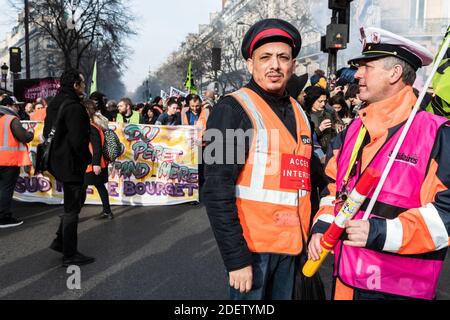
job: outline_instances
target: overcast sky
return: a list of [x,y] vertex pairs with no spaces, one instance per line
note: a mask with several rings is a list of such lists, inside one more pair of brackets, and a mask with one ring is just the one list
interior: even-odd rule
[[[194,0],[190,1],[182,0],[131,0],[132,6],[136,19],[137,35],[131,38],[127,43],[134,51],[126,62],[127,68],[124,73],[123,80],[128,90],[133,91],[140,85],[148,73],[150,67],[153,72],[163,63],[171,52],[177,49],[179,45],[185,38],[188,33],[194,33],[198,32],[198,25],[209,23],[209,13],[221,11],[222,0]],[[0,0],[0,8],[2,8],[0,16],[0,38],[4,40],[5,32],[9,31],[14,24],[17,18],[16,12],[9,8],[8,0]]]

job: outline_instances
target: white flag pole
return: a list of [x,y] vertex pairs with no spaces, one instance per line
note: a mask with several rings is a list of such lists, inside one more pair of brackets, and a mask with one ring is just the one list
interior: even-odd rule
[[408,132],[416,115],[425,96],[427,90],[430,85],[435,74],[449,46],[450,42],[450,36],[448,36],[442,47],[436,60],[431,73],[427,80],[425,85],[411,113],[399,139],[396,145],[385,169],[377,186],[373,195],[363,218],[363,220],[367,220],[371,213],[379,195],[384,184],[401,147]]

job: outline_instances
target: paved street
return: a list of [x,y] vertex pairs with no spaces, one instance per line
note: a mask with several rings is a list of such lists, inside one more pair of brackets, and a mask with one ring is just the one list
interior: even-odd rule
[[[101,207],[89,206],[83,209],[79,229],[79,248],[81,252],[97,257],[96,263],[81,268],[81,290],[68,290],[66,284],[67,279],[70,275],[61,266],[61,258],[59,254],[47,248],[53,238],[59,222],[58,214],[62,207],[37,204],[15,203],[17,216],[26,220],[24,225],[16,229],[0,230],[0,241],[2,249],[0,253],[0,299],[183,299],[194,300],[227,299],[226,274],[203,206],[182,205],[171,207],[114,207],[116,219],[112,221],[95,220]],[[450,299],[450,264],[448,258],[440,285],[439,299]],[[322,275],[328,289],[330,285],[330,258],[322,269]]]

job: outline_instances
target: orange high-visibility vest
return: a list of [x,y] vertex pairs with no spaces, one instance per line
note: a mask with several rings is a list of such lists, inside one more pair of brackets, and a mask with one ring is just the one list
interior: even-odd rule
[[210,113],[209,110],[202,110],[196,123],[195,126],[200,129],[204,131],[206,129],[206,125],[209,114]]
[[189,125],[189,121],[187,117],[187,110],[186,112],[182,112],[181,117],[182,115],[181,119],[182,117],[182,125]]
[[281,174],[281,160],[283,154],[302,156],[310,161],[312,149],[311,140],[311,128],[307,117],[299,104],[291,97],[291,103],[294,109],[297,132],[297,142],[279,118],[265,101],[253,91],[246,87],[232,94],[245,110],[253,125],[253,134],[248,157],[237,181],[236,188],[236,204],[241,225],[243,229],[243,234],[250,251],[259,253],[298,254],[302,251],[302,234],[300,228],[300,218],[304,236],[308,233],[311,213],[310,192],[305,190],[289,189],[280,188]]
[[[100,128],[95,124],[91,122],[91,127],[94,127],[99,133],[101,140],[101,147],[103,148],[105,142],[103,130]],[[101,168],[103,169],[107,167],[108,165],[107,161],[104,159],[103,152],[101,152],[100,165]],[[86,173],[94,172],[93,171],[93,164],[90,164],[87,168]],[[89,146],[90,151],[93,156],[93,150],[92,143],[90,143]]]
[[13,136],[11,129],[11,124],[13,120],[17,118],[17,117],[10,115],[4,115],[0,117],[0,166],[28,166],[32,164],[30,158],[27,144],[22,143]]
[[[186,112],[182,112],[182,125],[190,125],[188,115],[187,117],[187,112],[188,112],[191,110],[187,110]],[[194,127],[200,119],[201,115],[204,112],[202,111],[201,110],[199,117],[195,123],[194,122]]]
[[203,142],[203,139],[204,133],[206,129],[207,120],[210,113],[209,110],[202,110],[196,123],[194,127],[198,129],[197,133],[197,137],[198,141],[203,145],[201,146],[205,146],[205,142]]
[[46,116],[47,108],[44,108],[36,110],[30,115],[30,120],[33,121],[45,121]]

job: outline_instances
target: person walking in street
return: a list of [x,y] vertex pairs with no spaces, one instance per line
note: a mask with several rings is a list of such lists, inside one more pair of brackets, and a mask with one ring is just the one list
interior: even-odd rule
[[[243,88],[221,99],[213,110],[208,120],[205,138],[207,145],[204,152],[205,178],[202,195],[214,234],[228,273],[231,299],[292,299],[295,275],[295,258],[302,250],[302,237],[307,237],[311,212],[310,193],[310,159],[312,155],[311,130],[307,117],[301,107],[286,91],[287,83],[293,73],[301,44],[301,37],[297,29],[285,20],[267,19],[258,22],[250,28],[243,39],[242,52],[252,77],[251,81]],[[209,160],[208,148],[218,141],[222,141],[223,154],[235,150],[225,157]],[[300,164],[294,168],[301,173],[299,179],[289,179],[284,175],[290,163]],[[222,136],[212,141],[209,132],[221,132]],[[251,135],[240,138],[228,133],[247,132]]]
[[[103,208],[100,218],[103,219],[107,218],[111,220],[114,218],[110,205],[108,192],[105,184],[108,183],[108,163],[105,159],[102,152],[104,144],[105,144],[104,131],[108,129],[108,119],[102,115],[96,103],[92,100],[87,100],[83,102],[88,113],[91,123],[90,143],[89,147],[92,154],[92,164],[89,165],[86,171],[84,182],[84,188],[85,190],[91,185],[95,186],[99,194]],[[84,204],[86,199],[86,192],[83,192],[82,204]]]
[[[353,220],[347,222],[345,240],[338,242],[334,249],[334,300],[434,299],[439,278],[449,245],[450,217],[450,123],[447,119],[425,112],[418,112],[415,117],[378,197],[369,220],[362,220],[364,211],[373,195],[373,191]],[[413,107],[417,100],[412,88],[418,69],[431,63],[434,59],[427,49],[408,39],[380,28],[367,28],[362,31],[364,44],[362,55],[349,61],[358,67],[355,77],[359,82],[359,98],[365,103],[358,112],[359,117],[337,136],[329,151],[326,171],[331,182],[324,192],[320,208],[313,225],[309,253],[311,259],[316,260],[321,252],[320,240],[335,216],[335,206],[349,195],[356,183],[368,168],[383,172]]]
[[23,224],[23,221],[13,217],[11,211],[11,205],[16,183],[20,173],[20,167],[26,166],[30,166],[31,164],[27,143],[32,142],[34,134],[25,130],[20,122],[19,116],[13,106],[14,102],[12,98],[8,96],[1,101],[0,114],[0,229],[15,227]]
[[[88,264],[94,262],[94,258],[86,256],[78,251],[78,240],[77,233],[79,216],[84,189],[84,176],[88,165],[92,163],[92,157],[89,150],[90,134],[90,121],[86,110],[82,103],[85,92],[86,85],[84,76],[77,69],[69,69],[64,71],[60,79],[61,86],[57,94],[48,107],[44,125],[43,136],[47,138],[54,125],[56,132],[52,144],[49,161],[49,172],[59,181],[63,183],[64,195],[64,213],[60,215],[61,220],[55,239],[51,244],[50,248],[63,254],[63,266]],[[56,122],[59,108],[63,108],[60,119]]]

